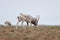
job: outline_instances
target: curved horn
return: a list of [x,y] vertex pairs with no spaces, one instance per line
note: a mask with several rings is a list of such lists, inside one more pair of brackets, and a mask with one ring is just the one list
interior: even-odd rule
[[36,18],[39,22],[40,15],[37,15]]

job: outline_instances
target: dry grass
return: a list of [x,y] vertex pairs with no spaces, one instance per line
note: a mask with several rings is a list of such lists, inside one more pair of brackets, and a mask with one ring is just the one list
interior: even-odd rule
[[21,27],[18,27],[17,31],[14,26],[13,28],[11,25],[11,27],[7,27],[3,26],[2,28],[0,25],[0,40],[60,40],[60,26],[40,26],[36,28],[37,27],[32,27],[30,28],[26,27],[25,29]]

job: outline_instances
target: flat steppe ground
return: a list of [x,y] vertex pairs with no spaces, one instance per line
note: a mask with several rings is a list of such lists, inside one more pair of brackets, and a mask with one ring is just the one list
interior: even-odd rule
[[17,26],[1,26],[0,24],[0,40],[60,40],[60,26],[46,26],[42,25],[44,26],[33,27],[31,26],[30,28],[25,26],[25,28],[21,27],[23,26],[18,26],[18,29],[14,28]]

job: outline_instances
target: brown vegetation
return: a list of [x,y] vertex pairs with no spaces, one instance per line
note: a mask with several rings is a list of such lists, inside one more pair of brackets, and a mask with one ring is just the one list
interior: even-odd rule
[[18,27],[17,31],[15,28],[16,27],[11,26],[11,27],[6,26],[8,27],[3,26],[2,28],[0,25],[0,40],[60,40],[60,26],[45,26],[33,27],[29,27],[31,28],[26,27],[25,29],[22,27]]

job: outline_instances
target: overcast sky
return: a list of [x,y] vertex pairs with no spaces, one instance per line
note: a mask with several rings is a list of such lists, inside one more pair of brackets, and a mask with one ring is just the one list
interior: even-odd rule
[[9,21],[13,24],[16,24],[17,20],[16,16],[17,17],[20,13],[25,13],[33,16],[40,15],[40,17],[39,24],[52,25],[60,25],[60,0],[0,0],[0,24],[4,24],[5,19],[6,20],[11,20]]

